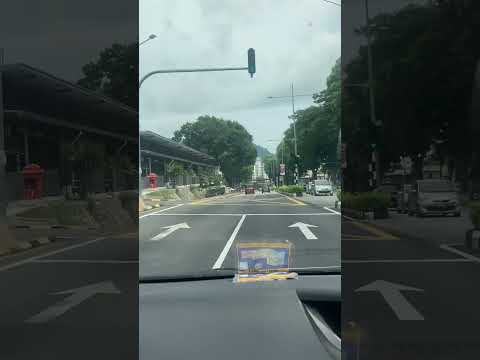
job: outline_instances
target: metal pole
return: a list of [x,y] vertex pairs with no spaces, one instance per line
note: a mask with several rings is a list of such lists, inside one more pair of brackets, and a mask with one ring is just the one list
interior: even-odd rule
[[294,96],[294,91],[293,82],[291,85],[291,90],[292,110],[293,127],[294,133],[294,146],[295,160],[295,164],[294,183],[297,184],[298,182],[298,157],[297,144],[296,123],[295,115]]
[[[369,15],[369,5],[368,0],[365,0],[365,9],[366,25],[367,29],[366,33],[367,43],[367,51],[368,71],[369,93],[370,115],[371,121],[377,130],[381,125],[376,118],[376,112],[374,87],[373,76],[373,66],[371,46],[370,18]],[[376,170],[376,178],[377,186],[381,184],[380,154],[377,147],[375,148]]]
[[291,85],[291,91],[292,109],[292,114],[294,133],[294,146],[295,156],[299,155],[298,154],[297,149],[297,145],[296,126],[295,114],[294,97],[294,93],[293,82]]
[[197,72],[211,72],[222,71],[243,70],[248,70],[248,67],[232,67],[228,68],[210,68],[188,69],[179,69],[163,70],[159,70],[153,71],[147,74],[141,78],[139,85],[140,88],[141,86],[145,80],[153,75],[157,74],[172,73],[176,73]]

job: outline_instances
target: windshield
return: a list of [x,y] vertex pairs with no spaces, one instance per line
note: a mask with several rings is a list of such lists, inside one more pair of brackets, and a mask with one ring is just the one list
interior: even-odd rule
[[455,192],[454,187],[452,183],[444,181],[430,181],[426,182],[419,182],[419,188],[420,192]]
[[[305,273],[337,271],[341,263],[341,217],[336,205],[338,198],[332,191],[339,188],[341,167],[337,154],[340,131],[340,41],[331,43],[324,51],[318,52],[318,41],[311,42],[316,31],[340,32],[340,12],[334,9],[338,21],[312,19],[312,14],[325,6],[313,1],[299,8],[294,2],[276,8],[276,15],[285,21],[309,21],[294,32],[280,30],[277,21],[267,21],[263,13],[249,12],[248,27],[262,38],[260,42],[249,36],[241,22],[234,26],[217,25],[229,22],[225,14],[237,13],[243,7],[235,2],[217,2],[221,5],[203,8],[195,2],[140,2],[142,29],[162,29],[158,36],[139,46],[139,78],[143,78],[152,71],[161,71],[142,81],[139,98],[141,190],[139,228],[139,277],[146,279],[193,279],[232,275],[241,270],[238,248],[262,243],[260,254],[271,254],[273,249],[288,245],[288,264],[277,269]],[[272,271],[277,257],[259,257],[251,268],[257,271],[266,263]],[[202,15],[192,22],[185,8]],[[309,181],[329,189],[315,189],[305,185]],[[295,100],[295,129],[292,117],[292,92]],[[164,18],[151,15],[152,3],[156,14],[164,14]],[[286,48],[278,47],[279,37]],[[284,78],[278,75],[286,72],[291,75]],[[291,53],[303,54],[292,58]]]

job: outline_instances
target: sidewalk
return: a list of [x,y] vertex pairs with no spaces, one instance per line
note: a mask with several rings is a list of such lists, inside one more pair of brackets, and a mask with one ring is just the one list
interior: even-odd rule
[[367,220],[367,222],[382,229],[404,237],[426,241],[435,245],[452,244],[465,243],[465,235],[466,231],[472,228],[467,209],[462,211],[462,217],[429,217],[419,218],[403,214],[399,214],[395,212],[390,212],[390,218],[386,219]]

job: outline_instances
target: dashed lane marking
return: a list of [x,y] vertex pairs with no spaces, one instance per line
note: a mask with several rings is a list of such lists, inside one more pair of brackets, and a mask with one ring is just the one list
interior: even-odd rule
[[453,243],[452,245],[444,244],[439,247],[445,250],[461,256],[464,258],[470,260],[468,261],[476,262],[480,263],[480,258],[477,257],[473,255],[460,250],[452,247]]
[[324,209],[338,215],[341,215],[341,212],[339,212],[328,207],[323,207]]
[[142,219],[149,216],[155,215],[159,213],[173,209],[184,205],[183,202],[182,204],[178,204],[170,207],[158,210],[145,214],[139,217],[141,219]]

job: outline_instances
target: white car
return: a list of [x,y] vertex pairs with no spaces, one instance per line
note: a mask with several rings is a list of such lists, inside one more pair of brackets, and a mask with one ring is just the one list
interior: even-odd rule
[[332,196],[333,194],[333,187],[331,183],[327,180],[321,179],[319,180],[314,180],[313,195],[317,196],[318,195],[328,195]]

